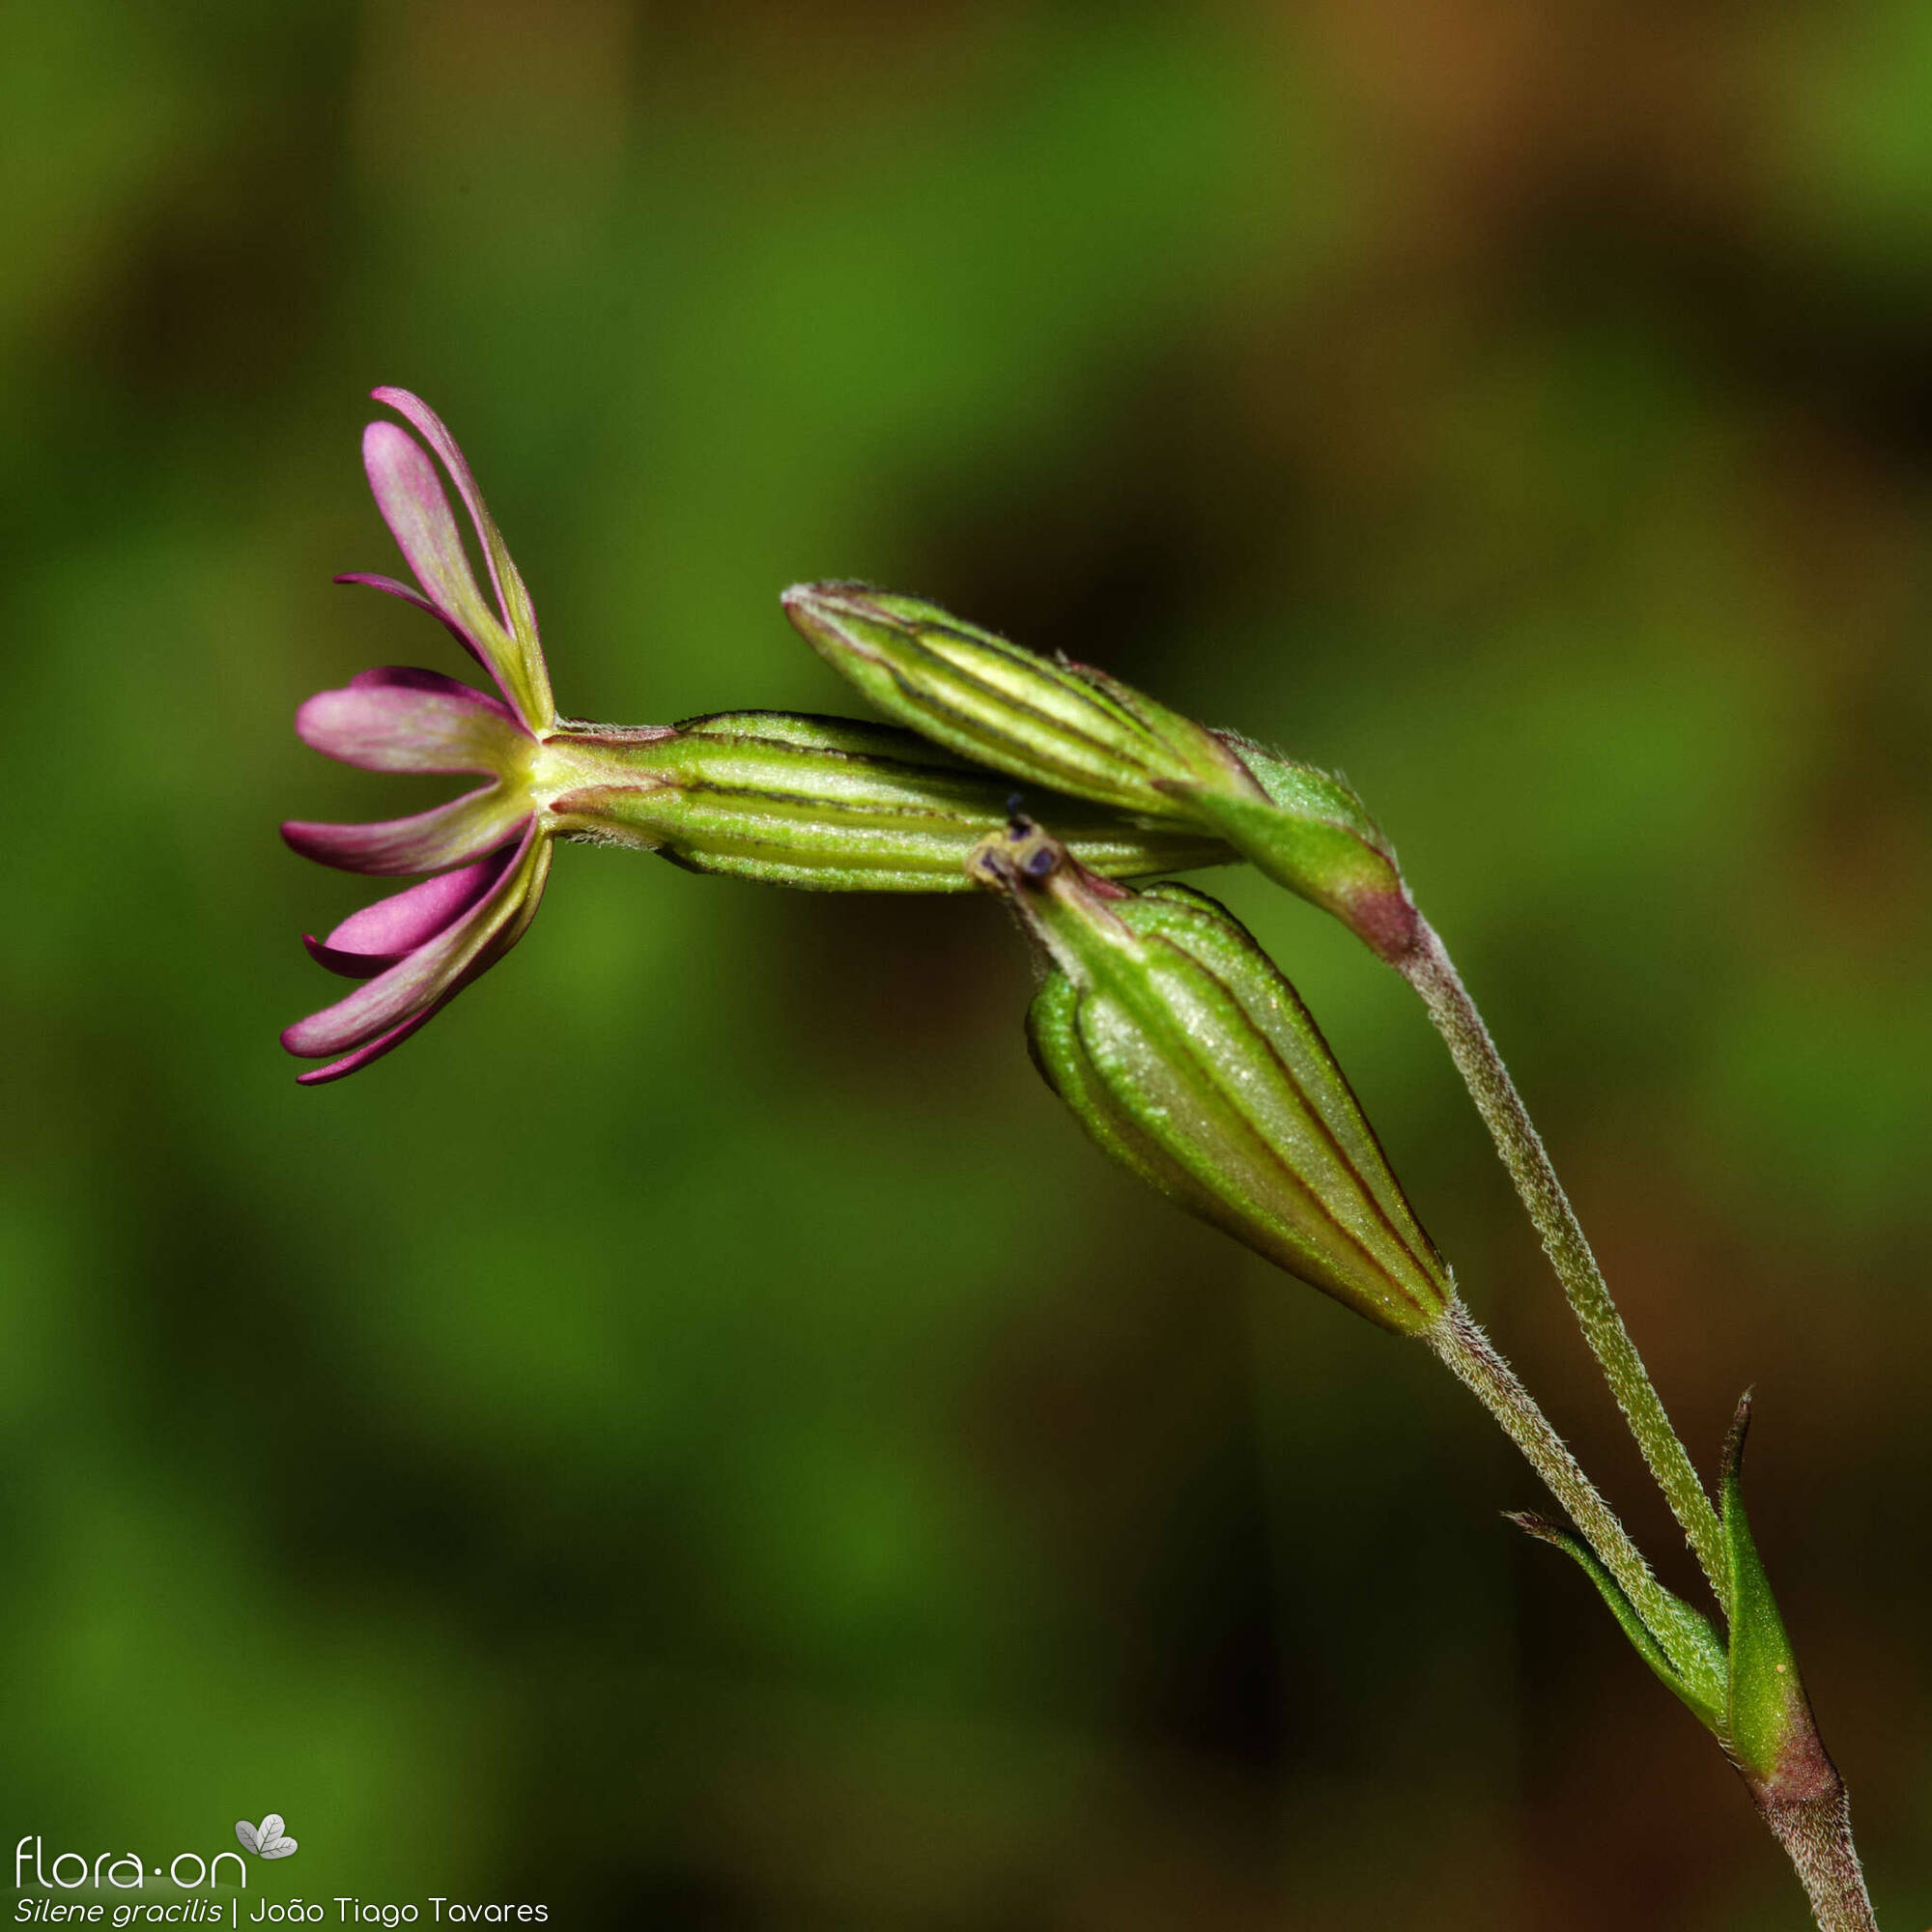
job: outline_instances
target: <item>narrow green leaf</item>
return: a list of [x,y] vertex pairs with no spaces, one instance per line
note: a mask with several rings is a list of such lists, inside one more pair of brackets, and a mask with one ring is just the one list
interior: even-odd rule
[[1722,1648],[1709,1623],[1688,1605],[1671,1596],[1668,1601],[1681,1615],[1673,1630],[1654,1633],[1603,1564],[1578,1538],[1547,1520],[1530,1513],[1512,1513],[1508,1519],[1527,1533],[1567,1552],[1588,1575],[1635,1649],[1658,1677],[1712,1730],[1720,1734],[1725,1716],[1725,1665]]
[[1817,1739],[1786,1631],[1748,1526],[1741,1492],[1742,1461],[1750,1419],[1751,1398],[1748,1390],[1741,1400],[1724,1448],[1719,1495],[1720,1512],[1732,1598],[1727,1724],[1731,1751],[1749,1778],[1769,1784]]

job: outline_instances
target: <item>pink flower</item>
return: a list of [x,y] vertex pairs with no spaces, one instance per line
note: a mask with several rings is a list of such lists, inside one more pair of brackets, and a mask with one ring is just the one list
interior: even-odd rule
[[298,1076],[306,1085],[341,1078],[391,1050],[506,953],[528,926],[544,890],[552,847],[528,786],[535,753],[556,719],[531,602],[460,450],[438,416],[409,391],[384,387],[372,394],[409,420],[441,461],[469,511],[489,572],[491,600],[479,588],[440,475],[423,446],[392,421],[374,421],[363,434],[363,460],[379,506],[416,581],[414,585],[361,572],[343,577],[405,599],[438,617],[494,679],[498,697],[432,671],[394,668],[358,672],[345,689],[321,693],[299,707],[295,727],[305,744],[366,770],[478,774],[487,781],[455,801],[403,819],[355,826],[290,821],[281,832],[294,850],[327,865],[376,875],[431,875],[351,916],[321,941],[304,936],[310,953],[327,969],[362,982],[343,999],[286,1029],[281,1041],[291,1053],[330,1063]]

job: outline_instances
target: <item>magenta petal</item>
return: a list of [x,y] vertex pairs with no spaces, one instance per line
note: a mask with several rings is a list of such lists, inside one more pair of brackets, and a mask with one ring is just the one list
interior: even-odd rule
[[398,546],[434,610],[470,634],[492,659],[510,643],[501,617],[483,601],[441,482],[428,454],[398,424],[379,420],[366,426],[363,439],[364,465],[373,494]]
[[452,988],[450,992],[354,1052],[324,1066],[303,1071],[297,1076],[298,1084],[308,1086],[327,1084],[347,1076],[393,1050],[432,1018],[458,989]]
[[365,980],[376,977],[453,923],[485,896],[516,856],[518,846],[507,842],[498,852],[471,866],[431,877],[363,908],[344,919],[324,941],[305,934],[302,941],[312,958],[328,970],[348,979]]
[[337,951],[311,934],[302,934],[302,944],[312,959],[327,970],[351,980],[369,980],[395,963],[401,955],[384,955]]
[[437,671],[415,667],[389,666],[369,668],[353,674],[348,685],[352,689],[394,688],[438,693],[469,699],[492,709],[506,719],[515,716],[500,697],[478,691],[474,687]]
[[281,1037],[286,1050],[302,1057],[322,1057],[365,1046],[450,992],[470,969],[481,970],[497,954],[487,952],[491,943],[522,912],[510,941],[526,926],[548,869],[549,842],[532,827],[526,831],[501,879],[469,912],[395,964],[331,1006],[292,1025]]
[[414,426],[446,468],[467,506],[485,554],[500,612],[507,628],[520,635],[526,632],[532,642],[537,639],[536,618],[526,587],[509,555],[463,453],[438,413],[413,393],[392,385],[373,389],[371,398],[396,410]]
[[403,600],[433,615],[442,618],[444,614],[417,588],[381,573],[361,572],[337,573],[332,582],[369,587]]
[[329,933],[325,945],[337,952],[398,957],[423,944],[460,917],[484,896],[515,858],[517,847],[507,843],[500,851],[473,865],[428,878],[361,909],[348,917]]
[[396,410],[416,428],[447,469],[465,502],[485,553],[499,611],[507,629],[511,621],[504,600],[504,587],[490,539],[495,527],[472,473],[456,441],[435,411],[412,393],[398,387],[384,385],[371,391],[372,399]]
[[296,731],[306,745],[345,763],[375,771],[513,773],[523,762],[531,741],[502,706],[449,679],[436,685],[361,682],[310,696],[296,713]]
[[[415,427],[447,469],[469,511],[489,569],[500,628],[494,639],[489,630],[478,631],[475,641],[526,724],[538,730],[554,720],[554,708],[533,607],[525,584],[459,446],[436,412],[408,390],[384,385],[371,392],[374,399],[397,410]],[[365,461],[381,504],[383,499],[365,433]],[[438,586],[423,577],[423,586],[436,598]],[[496,649],[496,638],[501,639],[502,650]]]
[[291,820],[280,827],[284,840],[298,853],[337,868],[380,875],[440,872],[470,863],[496,848],[530,818],[529,803],[518,793],[493,784],[423,812],[400,819],[347,825]]

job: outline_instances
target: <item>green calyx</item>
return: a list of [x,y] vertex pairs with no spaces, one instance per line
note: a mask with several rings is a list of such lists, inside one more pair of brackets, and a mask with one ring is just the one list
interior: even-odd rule
[[1314,767],[1281,757],[1249,741],[1229,736],[1264,796],[1203,785],[1176,791],[1191,805],[1199,824],[1217,832],[1263,873],[1341,920],[1377,953],[1391,963],[1400,963],[1416,946],[1421,927],[1389,841],[1354,791],[1342,780]]
[[1417,1336],[1435,1325],[1452,1299],[1448,1273],[1389,1168],[1372,1127],[1305,1006],[1244,927],[1211,898],[1175,884],[1134,895],[1091,875],[1061,841],[1019,818],[977,850],[968,865],[978,882],[1007,896],[1051,964],[1027,1018],[1031,1044],[1041,1072],[1101,1149],[1161,1193],[1379,1324]]
[[[531,789],[556,836],[653,850],[689,868],[810,889],[925,892],[965,890],[963,861],[975,844],[1006,820],[1008,786],[910,733],[878,725],[775,712],[735,712],[690,719],[676,726],[630,730],[573,725],[546,736],[537,752]],[[1214,836],[1181,827],[1144,829],[1104,809],[1066,801],[1069,835],[1084,863],[1105,876],[1139,876],[1228,861],[1233,855]]]
[[1099,671],[1036,654],[921,600],[848,583],[796,585],[782,596],[785,612],[804,638],[886,716],[967,758],[1015,778],[1128,812],[1151,824],[1201,823],[1190,798],[1195,787],[1262,797],[1238,756],[1218,735]]
[[1383,958],[1399,963],[1417,942],[1417,921],[1388,841],[1352,790],[1338,778],[1194,722],[1097,669],[1036,654],[920,600],[844,582],[794,586],[782,599],[789,618],[812,646],[887,716],[963,756],[1016,778],[1113,808],[1147,825],[1185,824],[1223,839],[1268,876],[1338,917]]

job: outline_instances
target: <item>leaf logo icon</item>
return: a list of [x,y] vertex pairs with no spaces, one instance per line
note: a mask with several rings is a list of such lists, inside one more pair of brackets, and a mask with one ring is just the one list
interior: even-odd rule
[[285,1834],[284,1820],[280,1814],[269,1813],[257,1827],[244,1819],[236,1824],[236,1836],[245,1849],[264,1859],[274,1860],[288,1857],[298,1849],[298,1842]]

